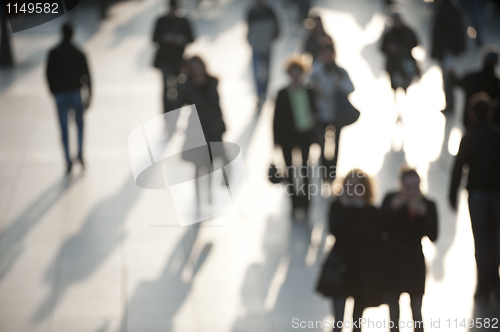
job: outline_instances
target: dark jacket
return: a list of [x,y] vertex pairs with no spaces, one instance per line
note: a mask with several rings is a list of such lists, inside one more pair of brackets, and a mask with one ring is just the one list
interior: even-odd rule
[[[158,19],[156,23],[153,35],[153,42],[157,43],[159,47],[155,56],[154,65],[157,68],[161,68],[168,67],[171,72],[176,76],[180,73],[185,46],[194,41],[192,30],[188,20],[182,17],[172,16],[166,15]],[[182,35],[186,38],[186,44],[180,45],[162,42],[162,36],[167,33],[170,33]]]
[[[275,105],[275,108],[273,124],[273,136],[275,145],[281,145],[285,144],[294,145],[301,143],[296,140],[304,138],[304,133],[299,132],[295,129],[295,125],[292,108],[289,95],[287,89],[290,87],[288,86],[279,91]],[[306,87],[309,98],[310,111],[312,112],[313,118],[317,113],[314,92],[312,88]],[[312,145],[313,135],[313,130],[310,134],[311,143]]]
[[[470,73],[459,79],[455,78],[453,79],[454,83],[464,89],[466,96],[466,101],[463,116],[463,123],[467,130],[473,126],[473,122],[468,113],[468,102],[473,95],[480,92],[486,92],[491,98],[495,100],[497,104],[500,103],[500,79],[496,76],[493,68],[484,67],[481,71]],[[500,124],[500,107],[497,105],[493,122],[499,124]]]
[[[381,50],[386,56],[386,65],[385,67],[391,78],[391,87],[394,89],[401,87],[405,89],[410,85],[415,76],[420,76],[420,70],[411,52],[414,47],[418,46],[418,40],[413,30],[408,27],[403,25],[401,28],[392,28],[383,36],[382,41]],[[395,78],[395,74],[399,73],[403,77],[404,81],[399,83]],[[395,45],[398,50],[396,53],[390,53],[390,45]],[[407,67],[412,66],[411,70]]]
[[441,3],[437,6],[434,18],[432,36],[432,48],[431,57],[441,61],[448,52],[455,55],[458,55],[464,52],[466,47],[466,37],[462,14],[458,6],[451,0],[442,0]]
[[179,87],[180,91],[179,100],[182,105],[187,104],[195,104],[205,136],[207,142],[218,142],[222,141],[222,135],[226,129],[222,113],[219,102],[219,95],[217,89],[218,85],[218,81],[215,77],[208,76],[206,82],[201,85],[196,83],[189,77],[186,82]]
[[50,90],[54,94],[67,91],[78,90],[85,84],[88,84],[90,90],[91,84],[90,75],[85,55],[73,45],[68,42],[63,42],[49,52],[46,70],[46,75]]
[[249,9],[247,16],[248,31],[247,38],[255,53],[269,53],[272,42],[279,36],[279,24],[276,16],[272,8],[266,5],[262,6],[255,6]]
[[402,292],[406,292],[412,295],[423,295],[425,290],[426,267],[421,243],[422,237],[427,236],[433,242],[437,239],[438,231],[438,218],[435,203],[425,198],[424,199],[427,208],[427,212],[426,216],[411,216],[408,208],[405,204],[398,210],[392,210],[391,206],[391,201],[397,193],[389,193],[384,200],[382,206],[383,227],[387,236],[383,249],[384,257],[383,267],[384,273],[384,288],[386,292],[401,294]]
[[456,206],[457,200],[457,193],[461,182],[463,165],[467,165],[469,169],[468,173],[467,190],[500,190],[500,131],[492,125],[485,121],[476,125],[469,130],[461,140],[459,151],[456,157],[451,180],[449,198],[451,206]]
[[[329,229],[331,234],[335,236],[335,243],[327,259],[325,265],[334,258],[339,259],[342,263],[343,275],[341,285],[325,292],[332,297],[342,297],[353,296],[358,303],[365,307],[378,305],[382,303],[381,295],[380,265],[381,227],[379,210],[370,204],[360,208],[344,205],[338,200],[331,204],[329,215]],[[319,283],[318,288],[323,287]]]

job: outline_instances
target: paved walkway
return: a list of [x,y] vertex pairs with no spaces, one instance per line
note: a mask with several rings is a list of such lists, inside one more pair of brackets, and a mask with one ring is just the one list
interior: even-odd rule
[[[266,104],[260,117],[255,116],[249,48],[245,39],[244,12],[248,2],[240,0],[199,1],[198,7],[188,1],[189,16],[193,19],[198,40],[188,48],[188,54],[203,54],[210,71],[220,79],[221,102],[228,130],[224,139],[239,144],[243,149],[250,186],[243,203],[229,213],[198,227],[178,228],[168,192],[136,188],[128,159],[127,138],[132,129],[161,112],[160,74],[151,67],[154,49],[149,41],[155,18],[165,10],[163,0],[117,2],[109,11],[109,18],[99,23],[97,10],[84,2],[69,15],[76,23],[76,38],[88,55],[95,85],[93,105],[86,115],[85,151],[88,167],[84,174],[77,167],[71,179],[63,179],[64,165],[54,104],[44,80],[44,63],[48,48],[57,43],[60,19],[15,35],[13,41],[18,68],[0,71],[0,302],[0,332],[49,332],[242,331],[292,331],[292,318],[315,321],[331,317],[330,303],[313,292],[324,253],[332,243],[324,226],[328,199],[315,196],[309,224],[289,221],[289,202],[281,189],[268,183],[266,174],[273,150],[271,143],[272,100]],[[441,331],[467,331],[453,319],[498,316],[500,309],[475,307],[472,299],[475,282],[473,246],[465,193],[461,196],[459,214],[452,213],[446,201],[452,158],[462,133],[458,119],[446,119],[440,112],[444,104],[439,67],[427,57],[431,6],[419,1],[401,0],[409,24],[416,28],[423,46],[419,53],[425,69],[422,80],[409,89],[407,98],[399,98],[397,109],[377,44],[385,25],[379,1],[361,0],[339,1],[320,0],[315,3],[337,45],[339,63],[348,70],[356,88],[351,100],[363,114],[357,123],[343,131],[339,165],[341,174],[357,166],[378,177],[377,202],[387,190],[397,187],[396,172],[403,161],[416,167],[422,176],[424,189],[439,205],[440,237],[436,245],[423,240],[429,274],[423,312],[425,321],[441,319]],[[277,4],[283,32],[273,55],[272,97],[286,81],[281,64],[288,53],[299,50],[301,29],[295,25],[295,9]],[[459,60],[463,70],[479,67],[478,52],[471,41],[468,53]],[[388,309],[383,306],[366,310],[365,317],[374,320],[388,319]],[[486,41],[500,45],[499,29],[489,20]],[[394,125],[398,112],[403,113],[403,125]],[[402,309],[402,320],[410,320],[409,309]],[[461,111],[463,95],[457,95]]]

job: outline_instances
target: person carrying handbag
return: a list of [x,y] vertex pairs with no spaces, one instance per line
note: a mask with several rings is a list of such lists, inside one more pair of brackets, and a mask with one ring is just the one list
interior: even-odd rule
[[[319,64],[315,68],[310,78],[313,85],[316,97],[316,105],[318,110],[317,123],[317,129],[318,141],[322,149],[321,160],[321,166],[325,166],[320,171],[321,176],[333,179],[335,180],[338,155],[340,135],[341,128],[356,121],[359,116],[359,112],[348,101],[347,96],[354,91],[354,87],[346,70],[340,67],[336,64],[335,51],[332,44],[325,44],[320,48],[319,57]],[[335,146],[333,151],[328,151],[326,141],[334,134],[334,142]]]

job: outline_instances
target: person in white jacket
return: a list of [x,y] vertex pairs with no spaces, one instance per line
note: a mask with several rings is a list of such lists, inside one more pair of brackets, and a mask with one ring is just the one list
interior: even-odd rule
[[[337,104],[337,98],[339,93],[347,95],[354,91],[354,87],[346,70],[338,66],[335,59],[335,50],[332,44],[326,44],[321,47],[319,55],[319,64],[315,67],[310,79],[314,87],[316,98],[316,104],[318,112],[317,121],[319,140],[322,149],[321,160],[321,165],[326,167],[325,175],[333,179],[336,177],[336,171],[338,155],[340,134],[341,128],[336,124]],[[333,131],[335,136],[335,147],[333,153],[333,159],[325,157],[332,154],[325,150],[325,143],[327,135]]]

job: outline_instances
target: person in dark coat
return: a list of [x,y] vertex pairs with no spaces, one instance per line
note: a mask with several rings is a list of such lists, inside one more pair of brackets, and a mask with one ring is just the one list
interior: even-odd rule
[[466,39],[465,28],[461,11],[458,5],[454,0],[440,0],[436,5],[436,9],[433,22],[432,39],[432,49],[431,54],[432,58],[437,59],[440,63],[443,76],[443,85],[446,101],[446,108],[442,111],[447,112],[453,112],[454,108],[453,87],[449,74],[455,63],[455,57],[463,53],[466,48]]
[[490,99],[486,93],[480,93],[472,97],[474,126],[468,131],[462,139],[459,151],[456,157],[452,175],[449,196],[450,204],[454,210],[457,210],[458,198],[458,191],[462,177],[464,164],[468,166],[467,186],[469,210],[474,240],[477,271],[477,283],[475,295],[475,301],[487,301],[492,291],[500,300],[500,280],[498,267],[500,262],[499,244],[500,218],[500,130],[492,124],[493,110]]
[[[391,331],[400,331],[397,327],[399,320],[399,300],[401,293],[405,292],[409,294],[411,299],[411,308],[414,321],[422,321],[421,305],[425,289],[426,267],[421,241],[426,235],[432,242],[436,241],[438,234],[438,217],[435,203],[423,196],[420,190],[420,177],[414,169],[403,169],[400,178],[401,192],[390,193],[384,198],[382,206],[383,227],[387,236],[384,246],[384,287],[386,301],[389,305],[391,321],[395,324]],[[422,326],[415,326],[415,332],[424,331]]]
[[[315,102],[314,91],[303,84],[303,79],[305,71],[305,67],[301,60],[292,58],[286,65],[286,70],[291,80],[291,84],[279,91],[275,105],[275,109],[273,125],[274,144],[281,146],[286,164],[289,183],[287,186],[287,194],[292,195],[293,211],[299,204],[297,194],[301,193],[308,197],[307,189],[299,190],[295,186],[296,178],[300,177],[303,181],[301,188],[308,188],[308,167],[309,149],[314,137],[316,107]],[[297,171],[292,162],[292,149],[299,148],[302,155],[302,167]],[[308,204],[303,204],[302,208],[307,209]]]
[[[169,13],[159,18],[156,22],[153,35],[153,42],[158,46],[154,61],[154,66],[162,71],[164,88],[163,91],[163,104],[165,113],[177,107],[176,99],[178,95],[175,84],[175,78],[180,74],[182,65],[184,51],[187,44],[192,43],[194,39],[191,27],[189,22],[186,18],[177,16],[177,0],[170,0],[169,5]],[[168,81],[172,81],[171,87],[169,87]]]
[[414,78],[420,76],[420,71],[416,62],[411,52],[414,47],[418,46],[418,41],[415,32],[405,24],[399,12],[391,15],[394,25],[383,35],[382,40],[381,51],[386,55],[386,69],[390,76],[392,90],[396,91],[400,87],[406,90],[411,84]]
[[[84,53],[72,44],[73,29],[71,23],[65,23],[62,28],[63,40],[59,45],[50,51],[48,58],[46,70],[46,76],[51,93],[54,95],[58,108],[59,122],[61,129],[61,136],[65,154],[66,162],[66,174],[70,174],[73,164],[72,160],[70,156],[68,138],[68,113],[72,108],[75,112],[75,118],[78,129],[78,159],[82,166],[84,166],[83,150],[83,111],[90,105],[91,87],[91,82],[89,70]],[[80,91],[83,86],[88,86],[88,99],[83,104]]]
[[468,130],[474,125],[469,110],[471,97],[477,93],[484,92],[488,94],[495,106],[496,103],[495,114],[493,120],[494,123],[500,124],[500,79],[496,76],[495,69],[499,61],[499,54],[496,48],[492,48],[491,50],[487,50],[484,57],[482,70],[467,74],[461,79],[454,78],[454,84],[459,86],[465,91],[466,97],[465,107],[463,113],[463,121],[464,127]]
[[203,60],[199,56],[195,56],[188,60],[187,66],[188,70],[188,74],[186,82],[180,86],[180,95],[179,97],[181,105],[189,104],[195,104],[202,128],[207,142],[222,142],[222,136],[226,129],[219,101],[218,86],[218,80],[207,72],[206,66]]
[[326,44],[333,44],[333,40],[326,32],[323,25],[322,20],[320,16],[312,16],[309,18],[314,25],[310,30],[308,35],[306,38],[304,46],[304,53],[309,53],[313,57],[313,61],[317,61],[322,46]]
[[[381,222],[379,210],[373,204],[373,193],[371,183],[367,174],[358,169],[353,169],[344,179],[341,192],[336,193],[339,197],[331,205],[329,215],[329,231],[335,238],[335,243],[323,267],[317,289],[321,294],[333,298],[334,318],[336,322],[344,321],[345,304],[347,297],[354,297],[353,322],[357,322],[361,319],[365,308],[379,305],[383,303],[379,270],[380,266],[381,228]],[[333,331],[341,331],[342,327],[335,323]],[[361,331],[361,325],[353,326],[353,331]]]

